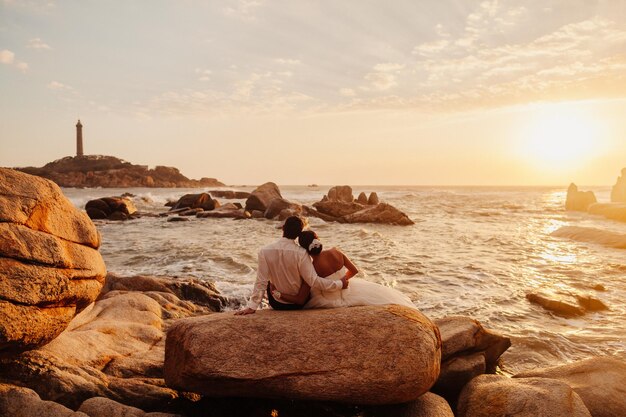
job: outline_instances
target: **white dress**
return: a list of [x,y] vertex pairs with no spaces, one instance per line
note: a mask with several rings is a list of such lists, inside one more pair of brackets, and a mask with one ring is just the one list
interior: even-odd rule
[[[361,279],[357,278],[351,278],[347,289],[336,291],[325,291],[314,288],[311,289],[311,298],[305,306],[304,309],[319,308],[330,308],[371,305],[397,304],[413,308],[416,308],[410,299],[405,295],[395,289]],[[335,280],[339,280],[346,274],[346,267],[342,268],[329,276],[324,278]]]

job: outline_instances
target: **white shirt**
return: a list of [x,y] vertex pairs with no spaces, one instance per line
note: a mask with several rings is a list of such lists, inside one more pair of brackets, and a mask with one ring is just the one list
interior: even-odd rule
[[288,294],[298,294],[302,279],[311,287],[326,291],[332,291],[341,290],[343,285],[342,281],[331,280],[319,277],[316,273],[310,258],[305,249],[296,244],[294,240],[284,237],[264,247],[258,252],[258,267],[256,281],[247,307],[257,309],[261,303],[267,291],[268,281],[275,285],[278,291]]

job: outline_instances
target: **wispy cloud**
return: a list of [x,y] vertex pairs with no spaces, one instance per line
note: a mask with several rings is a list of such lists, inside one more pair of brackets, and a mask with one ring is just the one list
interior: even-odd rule
[[369,86],[361,87],[365,90],[369,90],[372,87],[377,90],[381,91],[390,89],[398,84],[396,79],[397,75],[405,66],[405,65],[397,63],[379,63],[373,67],[373,71],[368,73],[364,77],[364,79],[369,82]]
[[204,81],[205,82],[210,80],[210,77],[212,73],[212,71],[207,69],[197,68],[193,71],[197,74],[199,82],[200,81]]
[[48,50],[52,49],[51,47],[40,38],[34,38],[28,41],[27,47],[33,49],[39,49]]
[[22,61],[15,60],[15,53],[9,50],[5,49],[0,51],[0,63],[7,65],[12,66],[18,69],[22,72],[27,72],[29,68],[28,64]]
[[228,16],[235,17],[245,20],[254,20],[255,18],[254,11],[264,3],[260,0],[237,0],[230,6],[224,7],[223,10],[224,14]]
[[51,82],[47,84],[47,88],[52,90],[61,91],[71,91],[75,90],[71,86],[61,83],[57,81],[51,81]]

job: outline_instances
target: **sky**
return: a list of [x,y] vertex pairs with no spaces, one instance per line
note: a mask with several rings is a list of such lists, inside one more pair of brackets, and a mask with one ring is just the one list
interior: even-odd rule
[[582,185],[612,185],[626,163],[626,0],[433,0],[355,1],[243,0],[207,1],[190,0],[76,1],[0,0],[0,167],[37,166],[75,153],[75,123],[82,120],[85,154],[113,155],[137,164],[175,166],[190,178],[215,177],[230,185],[251,185],[273,180],[279,184],[422,185],[566,185],[573,181]]

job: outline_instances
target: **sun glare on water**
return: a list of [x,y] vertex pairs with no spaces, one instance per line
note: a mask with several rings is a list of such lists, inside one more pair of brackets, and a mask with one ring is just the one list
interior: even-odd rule
[[592,113],[586,112],[584,108],[571,105],[552,105],[537,109],[535,116],[531,118],[522,132],[522,148],[525,158],[538,165],[549,166],[560,168],[580,164],[586,161],[598,153],[600,147],[601,133],[601,126]]

